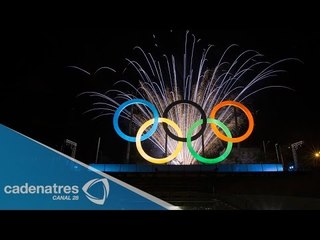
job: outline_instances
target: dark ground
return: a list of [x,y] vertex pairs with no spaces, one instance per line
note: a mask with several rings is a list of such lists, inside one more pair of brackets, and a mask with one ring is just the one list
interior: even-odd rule
[[114,176],[134,186],[151,194],[186,210],[320,210],[320,171],[310,171],[308,172],[291,172],[277,173],[251,173],[229,174],[207,173],[175,173],[131,174],[111,174]]

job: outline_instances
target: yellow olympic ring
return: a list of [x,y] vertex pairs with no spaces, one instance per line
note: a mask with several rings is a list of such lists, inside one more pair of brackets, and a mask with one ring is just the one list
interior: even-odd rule
[[[180,152],[181,151],[184,143],[179,141],[175,150],[173,153],[165,158],[154,158],[146,154],[142,147],[141,142],[141,137],[144,132],[147,128],[149,126],[153,124],[155,119],[151,119],[143,124],[138,131],[136,137],[136,146],[138,151],[143,158],[152,163],[159,164],[163,164],[169,162],[177,157]],[[170,120],[165,118],[159,118],[159,123],[166,123],[172,127],[176,132],[181,139],[183,136],[181,129],[179,128],[177,124]]]
[[230,138],[226,136],[220,132],[215,124],[211,124],[211,127],[216,136],[222,140],[227,142],[238,143],[243,141],[248,138],[251,134],[254,128],[254,120],[252,115],[249,109],[242,104],[238,102],[232,101],[224,101],[215,106],[211,112],[210,117],[210,118],[215,119],[215,116],[219,109],[220,110],[222,107],[227,106],[234,106],[239,108],[244,112],[247,117],[249,122],[249,126],[247,132],[243,135],[239,137],[235,138]]

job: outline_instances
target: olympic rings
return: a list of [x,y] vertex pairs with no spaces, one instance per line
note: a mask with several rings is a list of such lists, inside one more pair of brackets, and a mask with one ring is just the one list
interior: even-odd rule
[[113,119],[113,123],[115,130],[120,137],[130,142],[136,142],[136,138],[134,137],[129,136],[123,133],[120,128],[118,122],[121,112],[127,107],[134,104],[141,104],[145,105],[149,107],[153,113],[154,117],[154,124],[150,130],[146,134],[141,137],[142,142],[143,141],[147,139],[153,135],[156,131],[158,126],[158,122],[159,116],[158,112],[154,105],[147,101],[142,99],[134,99],[127,101],[119,106],[114,115]]
[[[142,150],[141,142],[140,140],[141,136],[147,127],[154,123],[154,119],[151,119],[143,124],[138,131],[136,138],[136,146],[138,151],[143,158],[150,162],[157,164],[163,164],[169,162],[178,156],[178,155],[182,149],[183,145],[184,144],[180,141],[179,141],[175,151],[169,156],[165,157],[167,158],[158,159],[151,157],[145,153],[143,149]],[[177,132],[179,137],[181,138],[182,136],[182,132],[180,128],[179,128],[177,124],[170,120],[165,118],[159,118],[159,122],[161,123],[162,122],[170,125]]]
[[[203,120],[201,119],[200,119],[191,126],[187,133],[187,145],[189,150],[193,157],[203,163],[211,164],[215,164],[220,162],[226,159],[231,152],[233,144],[232,142],[228,142],[227,147],[224,153],[220,156],[216,158],[211,159],[200,156],[193,148],[192,145],[192,140],[191,136],[194,130],[195,129],[202,124],[203,124]],[[206,120],[209,123],[218,125],[225,132],[227,136],[231,138],[232,136],[230,130],[223,123],[218,120],[212,119],[210,118]]]
[[238,102],[232,101],[226,101],[220,103],[214,107],[212,111],[211,110],[210,118],[214,119],[217,112],[219,110],[223,107],[226,106],[230,105],[231,106],[235,106],[239,108],[244,112],[247,117],[249,122],[249,126],[247,132],[243,135],[239,137],[235,138],[227,137],[221,133],[218,129],[215,124],[211,124],[211,127],[216,136],[222,140],[228,142],[237,143],[241,142],[245,140],[251,135],[254,128],[254,120],[252,115],[248,108],[246,107],[242,104]]
[[[254,127],[254,119],[249,109],[239,102],[231,101],[225,101],[220,103],[213,108],[210,114],[210,118],[206,118],[206,115],[204,111],[198,104],[188,100],[181,100],[171,103],[165,110],[163,114],[163,118],[159,117],[159,114],[155,106],[151,103],[142,99],[132,99],[120,105],[114,114],[113,121],[114,128],[118,135],[125,140],[136,143],[137,150],[142,157],[148,161],[157,164],[163,164],[171,161],[176,158],[182,149],[183,145],[183,142],[187,142],[187,146],[192,156],[200,162],[208,164],[216,164],[226,159],[231,152],[233,144],[243,141],[251,135]],[[144,123],[139,129],[135,137],[129,136],[123,133],[120,128],[118,122],[121,112],[127,107],[134,104],[142,104],[149,107],[153,114],[154,118]],[[178,142],[176,149],[172,154],[164,158],[154,158],[145,153],[142,147],[141,141],[143,141],[151,137],[156,131],[159,123],[163,123],[166,134]],[[201,156],[193,149],[192,142],[202,136],[205,131],[207,122],[210,124],[213,131],[218,138],[228,143],[225,152],[220,156],[212,159]],[[224,106],[234,106],[239,108],[244,112],[248,119],[249,125],[247,132],[242,136],[233,138],[231,132],[225,124],[215,118],[218,111]],[[187,132],[186,138],[184,138],[181,130],[178,125],[171,120],[167,118],[170,109],[179,104],[189,104],[198,109],[201,115],[201,119],[194,123]],[[177,136],[170,132],[168,125],[170,125],[176,132],[178,136]],[[192,136],[194,130],[201,125],[200,131],[196,134]],[[142,135],[144,132],[151,124],[152,126],[146,134]],[[221,133],[218,127],[222,129],[225,135]]]

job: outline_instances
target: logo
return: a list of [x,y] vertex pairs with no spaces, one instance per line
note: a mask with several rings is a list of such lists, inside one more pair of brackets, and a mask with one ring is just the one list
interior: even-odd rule
[[78,186],[74,185],[73,186],[67,185],[58,185],[55,183],[52,185],[32,185],[28,183],[26,183],[22,185],[16,185],[10,186],[12,185],[6,185],[4,188],[4,193],[7,194],[19,195],[20,194],[25,195],[29,194],[36,195],[43,194],[41,195],[52,194],[58,195],[56,194],[62,195],[73,194],[77,194],[79,193]]
[[[159,117],[159,114],[155,106],[151,103],[143,99],[132,99],[125,102],[118,107],[113,117],[113,123],[116,133],[123,139],[130,142],[135,142],[137,150],[144,159],[152,163],[159,164],[165,164],[176,158],[182,150],[183,146],[183,142],[186,142],[190,153],[197,160],[206,164],[215,164],[225,160],[231,152],[233,143],[238,143],[244,141],[252,134],[254,127],[254,121],[253,116],[249,109],[239,102],[233,101],[224,101],[214,106],[208,119],[203,108],[193,101],[185,100],[180,100],[173,102],[164,110],[163,117]],[[154,118],[147,121],[141,125],[137,133],[136,137],[128,136],[120,129],[118,121],[122,111],[127,107],[135,104],[141,104],[147,106],[151,111]],[[141,142],[151,137],[156,131],[159,123],[163,123],[166,136],[170,137],[178,142],[176,148],[171,155],[163,158],[155,158],[150,156],[143,150]],[[207,158],[202,156],[194,150],[192,143],[204,134],[207,124],[210,124],[212,130],[216,137],[225,142],[227,142],[227,146],[225,151],[221,156],[214,158]],[[244,135],[237,137],[232,137],[231,132],[225,124],[215,118],[219,110],[224,107],[229,107],[231,106],[236,107],[242,110],[248,119],[248,129]],[[201,119],[194,123],[192,125],[187,132],[186,137],[183,137],[182,132],[178,125],[167,117],[170,109],[180,104],[189,104],[196,108],[201,114]],[[169,130],[168,125],[175,130],[178,136],[175,135]],[[193,135],[193,133],[198,127],[202,127],[197,134]],[[152,127],[144,135],[144,133],[152,124]],[[220,132],[219,128],[225,133],[225,134]]]
[[[103,205],[105,202],[109,194],[109,185],[108,180],[104,178],[105,179],[94,179],[89,181],[84,185],[82,189],[88,199],[92,202],[98,205]],[[94,196],[88,192],[93,188],[93,186],[102,182],[103,194],[101,198]]]
[[6,195],[28,195],[39,196],[41,195],[46,196],[50,196],[53,201],[78,201],[79,199],[78,192],[79,194],[79,187],[76,185],[59,185],[55,183],[51,185],[35,185],[27,183],[25,183],[21,185],[6,185],[3,190]]

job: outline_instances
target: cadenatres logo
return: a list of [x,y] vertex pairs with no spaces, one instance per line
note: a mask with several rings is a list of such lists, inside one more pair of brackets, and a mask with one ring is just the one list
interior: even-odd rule
[[[82,189],[88,199],[92,202],[98,205],[103,205],[109,194],[109,185],[108,180],[104,178],[105,179],[94,179],[89,181],[84,185]],[[94,196],[88,192],[93,186],[100,183],[100,182],[102,183],[103,191],[102,197],[100,198]]]
[[[21,185],[6,185],[2,191],[7,195],[42,195],[52,195],[51,199],[54,201],[80,201],[79,191],[80,187],[77,185],[59,185],[55,183],[51,185],[43,185],[25,183]],[[103,205],[108,197],[109,193],[109,185],[108,180],[104,178],[100,179],[96,178],[85,183],[82,189],[87,199],[93,203],[99,205]]]

